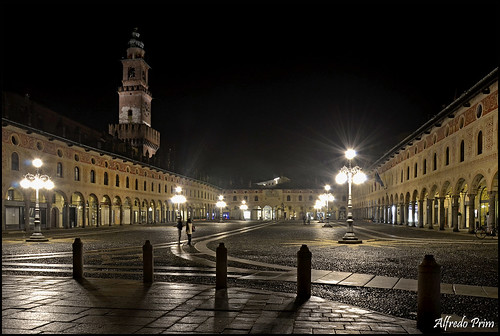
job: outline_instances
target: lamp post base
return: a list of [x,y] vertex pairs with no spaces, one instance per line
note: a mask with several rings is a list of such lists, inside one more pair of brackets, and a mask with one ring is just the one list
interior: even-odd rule
[[26,238],[26,242],[45,242],[50,241],[45,237],[44,237],[42,233],[38,232],[34,232],[27,240]]
[[338,240],[338,243],[343,244],[361,244],[363,240],[359,240],[352,232],[347,232],[341,240]]

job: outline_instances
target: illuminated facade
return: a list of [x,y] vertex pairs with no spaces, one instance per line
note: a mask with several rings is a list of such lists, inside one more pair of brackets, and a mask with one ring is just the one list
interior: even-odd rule
[[380,222],[438,229],[452,228],[454,232],[462,230],[472,232],[476,225],[488,224],[498,226],[498,67],[426,123],[396,146],[390,150],[367,170],[372,176],[372,182],[355,188],[353,197],[355,217],[371,219]]

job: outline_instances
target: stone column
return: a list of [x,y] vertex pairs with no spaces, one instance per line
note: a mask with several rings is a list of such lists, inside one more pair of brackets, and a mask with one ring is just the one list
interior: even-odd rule
[[433,204],[433,199],[428,198],[427,201],[427,220],[428,228],[431,229],[433,228],[432,223],[433,218],[432,214],[433,214],[432,210]]
[[65,201],[63,207],[63,227],[67,229],[70,228],[69,213],[69,205],[67,201]]
[[[433,216],[432,225],[438,225],[439,222],[438,219],[439,208],[438,201],[439,198],[435,197],[433,201]],[[433,226],[429,228],[433,229]]]
[[496,200],[496,196],[497,192],[493,191],[494,192],[489,192],[489,202],[488,200],[489,208],[489,214],[487,218],[488,222],[488,229],[491,230],[494,226],[497,230],[498,228],[497,223],[495,223],[496,217],[495,208]]
[[458,214],[459,206],[458,202],[459,198],[459,195],[452,195],[452,222],[453,232],[459,232],[458,223]]
[[445,197],[439,197],[439,228],[440,230],[444,230],[445,228],[445,206],[444,208]]
[[405,223],[408,227],[410,225],[409,218],[409,207],[410,203],[406,203],[404,204],[405,210],[404,208],[405,218]]
[[417,225],[415,219],[416,216],[415,215],[416,213],[415,208],[417,204],[417,203],[416,199],[414,202],[410,202],[412,205],[412,218],[413,222],[411,226],[412,226],[416,227]]
[[406,218],[405,215],[405,209],[404,202],[403,202],[401,203],[400,204],[400,225],[404,225],[405,223]]
[[120,205],[119,208],[119,215],[120,225],[123,225],[123,205]]
[[85,228],[86,226],[87,215],[86,214],[87,207],[85,202],[82,201],[81,203],[82,205],[82,227]]
[[476,194],[468,194],[469,200],[469,212],[468,210],[469,224],[468,233],[474,233],[475,227],[475,218],[474,214],[475,198]]
[[418,226],[419,228],[423,228],[424,226],[424,200],[422,199],[418,201],[419,205],[418,214],[419,214],[418,219],[419,224]]
[[30,211],[29,213],[31,203],[30,198],[31,194],[29,192],[28,195],[24,194],[25,200],[24,218],[24,222],[25,230],[27,233],[31,232],[30,223]]

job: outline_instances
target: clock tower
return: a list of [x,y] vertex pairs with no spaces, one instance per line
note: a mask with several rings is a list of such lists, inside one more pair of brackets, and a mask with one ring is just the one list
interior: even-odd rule
[[129,142],[133,147],[137,148],[142,155],[150,157],[155,154],[159,147],[160,141],[160,133],[151,127],[151,105],[152,97],[148,85],[148,72],[150,67],[146,62],[144,58],[145,52],[143,43],[139,39],[140,35],[136,29],[132,32],[132,36],[128,43],[127,56],[121,60],[123,68],[122,75],[122,86],[118,88],[119,102],[119,124],[109,125],[109,133],[112,135]]

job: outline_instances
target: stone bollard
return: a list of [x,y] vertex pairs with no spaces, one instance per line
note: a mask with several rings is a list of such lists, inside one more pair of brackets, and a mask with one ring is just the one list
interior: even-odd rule
[[216,250],[216,289],[222,289],[227,288],[227,250],[224,245],[224,243],[220,243]]
[[73,253],[73,278],[75,279],[79,279],[83,278],[83,245],[80,239],[81,238],[76,238],[73,244],[72,243]]
[[307,245],[302,245],[300,249],[297,253],[297,298],[302,300],[306,300],[310,298],[311,294],[311,262],[312,254],[308,249]]
[[153,281],[153,270],[154,272],[153,265],[153,247],[148,239],[143,246],[143,282],[148,283],[152,283]]
[[439,332],[439,330],[435,330],[434,327],[437,319],[441,318],[440,291],[440,285],[441,281],[440,276],[440,270],[441,266],[437,264],[433,256],[434,255],[425,255],[423,262],[418,267],[417,314],[417,328],[424,332]]

